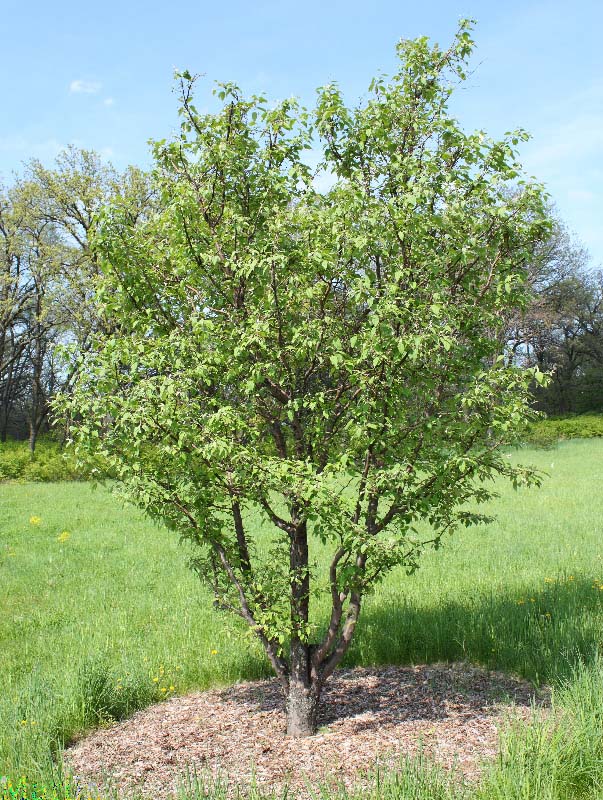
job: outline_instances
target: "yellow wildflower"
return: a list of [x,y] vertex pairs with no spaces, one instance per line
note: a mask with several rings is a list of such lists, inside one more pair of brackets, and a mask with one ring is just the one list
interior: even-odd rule
[[71,533],[65,530],[64,529],[57,537],[57,541],[61,543],[65,542],[66,541],[70,538]]
[[217,655],[218,651],[216,649],[212,649],[211,651],[211,655]]
[[36,515],[32,515],[29,520],[30,524],[35,525],[39,525],[41,521],[41,517],[40,517]]

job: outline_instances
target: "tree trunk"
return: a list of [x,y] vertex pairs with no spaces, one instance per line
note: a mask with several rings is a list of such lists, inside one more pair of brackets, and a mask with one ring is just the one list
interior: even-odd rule
[[[309,616],[309,604],[308,537],[306,521],[297,523],[290,542],[291,593],[290,597],[292,630],[290,649],[290,670],[287,703],[287,734],[293,737],[311,736],[316,731],[317,715],[321,684],[312,662],[313,647],[307,642],[307,628]],[[297,516],[294,510],[292,516],[295,520]]]
[[33,455],[35,451],[39,429],[39,426],[34,423],[35,422],[30,421],[29,427],[29,431],[28,444],[30,453]]
[[291,680],[287,705],[287,734],[294,738],[299,738],[313,735],[316,731],[320,692],[316,691],[315,687],[309,687]]
[[291,644],[291,670],[287,702],[287,734],[295,738],[313,735],[316,731],[318,710],[322,685],[318,677],[313,671],[311,658],[312,646],[295,638]]

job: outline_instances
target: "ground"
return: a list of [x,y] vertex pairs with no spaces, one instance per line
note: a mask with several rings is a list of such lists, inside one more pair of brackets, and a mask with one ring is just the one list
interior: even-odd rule
[[[264,678],[269,674],[265,656],[237,620],[214,611],[210,594],[186,565],[190,552],[178,545],[178,536],[151,522],[103,488],[75,483],[3,483],[0,487],[0,701],[0,781],[25,775],[30,783],[52,785],[64,744],[97,727],[100,719],[124,720],[164,699]],[[555,707],[564,713],[548,740],[539,726],[519,725],[505,741],[509,759],[494,765],[494,777],[485,772],[482,780],[496,789],[468,788],[467,797],[526,798],[532,785],[551,787],[540,796],[559,799],[575,796],[576,773],[585,784],[583,797],[595,797],[603,783],[601,753],[603,709],[603,497],[603,439],[565,442],[553,450],[526,449],[508,454],[512,462],[530,463],[549,474],[541,488],[515,490],[501,482],[500,497],[481,510],[498,518],[491,525],[459,530],[440,552],[427,552],[418,571],[410,576],[396,570],[368,598],[346,662],[346,668],[465,661],[555,688]],[[449,797],[430,788],[406,792],[410,797]],[[328,609],[316,601],[315,621],[324,620]],[[190,792],[189,800],[200,800],[201,794]]]
[[341,670],[326,687],[318,734],[298,741],[287,736],[277,680],[240,683],[230,688],[176,697],[138,713],[130,719],[93,732],[67,751],[67,759],[81,783],[99,785],[107,776],[124,791],[139,790],[150,796],[165,796],[166,790],[174,791],[187,770],[245,788],[255,780],[259,786],[278,792],[288,785],[295,795],[308,796],[307,785],[357,785],[375,765],[394,766],[404,757],[423,753],[462,778],[473,779],[479,775],[482,762],[496,756],[500,724],[510,717],[529,718],[534,702],[543,707],[549,702],[546,690],[535,695],[533,687],[524,681],[464,664]]

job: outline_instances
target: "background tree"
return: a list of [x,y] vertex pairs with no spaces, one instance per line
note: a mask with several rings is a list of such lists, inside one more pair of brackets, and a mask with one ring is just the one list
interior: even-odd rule
[[547,238],[536,246],[528,271],[528,280],[532,288],[532,296],[527,307],[512,313],[503,336],[508,343],[508,356],[520,365],[537,365],[540,369],[552,372],[552,381],[546,386],[539,386],[534,389],[536,407],[553,414],[603,410],[603,287],[602,276],[591,268],[587,251],[576,242],[551,209],[551,229]]
[[[111,468],[130,498],[199,547],[195,567],[213,588],[217,605],[244,617],[260,640],[283,687],[291,736],[313,733],[322,686],[348,650],[366,593],[395,565],[413,571],[423,549],[460,525],[482,521],[474,506],[492,495],[487,481],[501,474],[516,482],[535,478],[529,471],[511,465],[498,450],[530,414],[528,389],[534,373],[505,364],[498,338],[504,312],[525,302],[526,267],[535,242],[545,230],[540,189],[522,180],[514,149],[523,133],[494,142],[481,133],[465,134],[446,109],[454,84],[462,80],[472,43],[466,22],[447,51],[422,39],[398,45],[400,66],[393,78],[374,80],[365,106],[347,109],[336,86],[321,88],[312,118],[291,99],[272,106],[262,97],[243,98],[235,85],[220,86],[221,111],[200,115],[193,105],[191,76],[182,74],[181,136],[155,145],[157,209],[136,223],[120,201],[102,213],[95,247],[106,276],[101,300],[110,335],[97,336],[79,361],[72,395],[59,400],[63,413],[72,415],[72,434],[81,457]],[[323,168],[334,172],[337,184],[324,195],[316,191],[303,157],[316,131],[324,147]],[[330,600],[330,616],[323,620],[311,615],[311,597],[322,590]],[[259,512],[270,530],[259,538],[253,515]],[[326,568],[318,557],[322,545],[331,551]],[[522,188],[510,196],[510,182]]]
[[0,193],[0,397],[2,404],[2,413],[0,421],[0,436],[2,441],[6,440],[11,413],[17,407],[25,391],[25,375],[30,349],[30,328],[28,324],[30,308],[34,298],[35,288],[30,267],[30,253],[26,231],[27,210],[19,201],[18,193],[13,190]]
[[59,388],[66,390],[73,376],[71,369],[58,355],[59,346],[74,343],[82,350],[100,323],[94,305],[95,286],[99,276],[96,258],[89,245],[95,216],[112,197],[120,197],[134,223],[151,203],[149,180],[142,170],[130,167],[122,176],[92,152],[71,147],[60,155],[52,167],[46,167],[36,160],[30,162],[23,177],[17,179],[0,203],[0,233],[2,239],[0,298],[0,435],[5,441],[9,430],[14,435],[29,438],[30,450],[34,451],[39,432],[47,428],[50,399]]
[[61,272],[66,289],[62,297],[62,316],[68,319],[72,335],[82,347],[98,323],[93,304],[95,286],[99,273],[97,258],[89,243],[97,214],[113,198],[122,198],[133,223],[147,210],[152,200],[148,177],[140,168],[130,167],[121,175],[110,164],[104,163],[96,152],[71,146],[60,154],[52,168],[45,167],[39,160],[33,160],[29,163],[26,176],[35,193],[38,218],[54,227],[64,245]]

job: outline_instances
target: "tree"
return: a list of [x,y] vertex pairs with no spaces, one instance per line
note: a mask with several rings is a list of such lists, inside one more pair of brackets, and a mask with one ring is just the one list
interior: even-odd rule
[[533,290],[528,307],[512,311],[503,337],[508,344],[508,357],[521,365],[528,366],[536,364],[541,370],[552,372],[552,379],[548,385],[535,387],[536,406],[548,413],[567,413],[603,409],[603,284],[601,275],[592,270],[588,253],[569,233],[550,208],[551,228],[545,240],[537,244],[528,268],[528,281]]
[[71,335],[84,349],[90,335],[99,323],[94,307],[94,288],[99,273],[96,255],[89,245],[95,219],[101,208],[115,197],[120,199],[134,225],[152,204],[152,191],[145,171],[131,166],[121,175],[109,164],[105,164],[96,152],[70,146],[57,157],[52,168],[45,167],[40,161],[34,159],[28,164],[26,181],[21,182],[23,189],[27,188],[39,222],[53,227],[64,244],[60,272],[63,283],[63,292],[57,303],[60,307],[60,315],[68,324]]
[[[81,355],[72,396],[59,401],[61,413],[72,416],[72,438],[80,457],[111,470],[129,497],[198,547],[195,569],[212,587],[217,605],[244,618],[259,638],[282,685],[292,737],[313,733],[322,686],[348,651],[366,594],[392,568],[416,569],[421,552],[458,526],[484,521],[474,506],[492,496],[489,480],[502,474],[515,482],[537,480],[529,470],[512,466],[498,451],[528,416],[528,390],[535,373],[507,365],[497,341],[505,310],[525,302],[526,263],[545,226],[540,189],[522,180],[514,149],[523,133],[494,142],[480,132],[466,135],[447,111],[453,83],[461,80],[473,44],[465,22],[448,51],[423,39],[400,42],[398,72],[372,82],[368,101],[356,110],[346,109],[336,85],[320,89],[313,116],[291,99],[270,106],[262,96],[244,99],[236,85],[219,85],[220,111],[201,115],[193,104],[193,78],[180,74],[182,128],[178,139],[154,145],[157,210],[135,224],[119,201],[101,213],[95,247],[105,276],[101,302],[114,333],[96,338],[89,352]],[[321,168],[332,171],[336,184],[326,193],[317,192],[303,157],[319,136],[325,150]],[[309,608],[315,593],[324,593],[331,603],[328,620],[316,619]],[[331,550],[328,567],[315,563],[320,542]],[[269,532],[260,536],[251,514],[260,512]]]
[[542,367],[552,372],[552,379],[547,387],[538,391],[536,396],[539,407],[550,413],[577,413],[603,410],[603,284],[600,275],[584,273],[572,275],[548,292],[545,298],[550,321],[546,333],[533,342],[533,356]]
[[132,166],[122,175],[104,163],[95,152],[70,147],[59,156],[50,168],[35,160],[29,163],[24,177],[17,178],[9,191],[2,191],[0,198],[0,440],[5,441],[9,432],[22,437],[27,433],[32,453],[39,433],[48,423],[49,401],[59,387],[67,388],[73,376],[59,356],[60,346],[74,341],[81,350],[85,349],[90,335],[101,324],[95,310],[94,289],[99,270],[89,242],[96,213],[114,196],[127,208],[133,225],[153,204],[146,173]]
[[0,194],[0,399],[1,403],[0,436],[1,441],[6,441],[11,412],[22,396],[25,382],[24,372],[31,343],[31,330],[28,324],[30,307],[35,293],[35,288],[31,270],[31,255],[25,230],[27,213],[15,189]]

